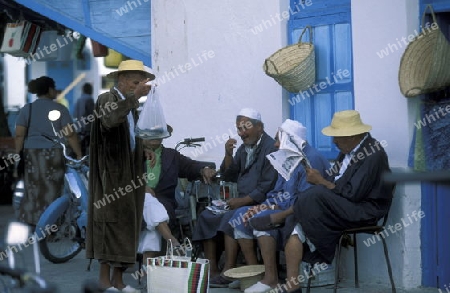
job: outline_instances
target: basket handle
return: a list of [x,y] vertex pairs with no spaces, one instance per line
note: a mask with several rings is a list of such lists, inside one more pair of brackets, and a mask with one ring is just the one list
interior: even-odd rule
[[310,26],[306,26],[303,30],[299,38],[298,44],[300,44],[303,36],[306,30],[308,29],[309,31],[309,43],[312,44],[312,40],[313,36],[312,27]]
[[436,17],[431,4],[429,4],[429,6],[428,4],[424,10],[422,17],[422,28],[424,28],[425,22],[424,24],[425,20],[425,16],[428,9],[429,7],[432,16],[433,22],[437,24],[437,22]]
[[271,59],[270,61],[268,57],[266,60],[265,58],[264,67],[264,71],[267,72],[268,70],[268,65],[269,67],[268,63],[270,62],[273,68],[275,69],[277,75],[278,73],[279,75],[279,72],[277,68],[277,67]]

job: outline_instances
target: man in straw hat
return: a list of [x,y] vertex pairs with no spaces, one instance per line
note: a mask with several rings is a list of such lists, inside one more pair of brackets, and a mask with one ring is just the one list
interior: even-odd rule
[[318,170],[307,168],[307,181],[315,185],[297,196],[294,205],[287,210],[265,216],[252,218],[249,222],[252,227],[257,230],[270,230],[285,225],[281,229],[286,257],[287,271],[287,283],[278,286],[286,292],[301,292],[300,285],[297,279],[299,275],[299,265],[302,260],[309,263],[324,262],[330,264],[334,258],[336,246],[343,230],[363,226],[376,224],[389,210],[392,199],[393,186],[384,183],[381,179],[382,174],[390,171],[387,155],[379,142],[372,138],[369,132],[372,127],[363,123],[358,112],[353,110],[347,110],[335,113],[330,126],[323,128],[322,133],[327,136],[333,137],[333,141],[339,149],[340,153],[333,168],[326,171],[333,179],[328,181],[320,174]]
[[306,172],[305,168],[309,164],[314,168],[318,170],[322,176],[326,176],[326,171],[330,165],[324,156],[306,142],[306,128],[300,123],[291,119],[287,119],[279,128],[276,137],[276,147],[280,150],[267,156],[274,167],[279,172],[277,182],[274,188],[267,195],[267,199],[262,204],[250,207],[244,207],[237,209],[230,221],[228,223],[233,228],[234,236],[238,241],[247,263],[252,264],[258,263],[256,254],[253,245],[254,239],[258,239],[258,244],[265,267],[263,279],[245,290],[244,293],[257,293],[266,292],[277,286],[278,280],[278,275],[276,257],[277,245],[279,234],[276,229],[269,231],[258,231],[249,226],[247,222],[249,218],[262,216],[288,209],[294,202],[296,196],[312,186],[306,179]]
[[[236,117],[236,125],[238,134],[243,143],[232,156],[238,140],[231,138],[225,143],[225,156],[220,168],[223,180],[237,182],[238,197],[226,200],[231,211],[220,214],[215,214],[207,209],[199,215],[193,235],[193,241],[202,241],[205,256],[210,260],[210,272],[211,276],[210,287],[227,287],[232,281],[225,278],[218,268],[216,252],[223,244],[225,248],[226,261],[223,271],[235,267],[239,246],[236,240],[231,237],[233,231],[227,222],[233,214],[233,210],[243,206],[247,206],[264,202],[267,192],[274,188],[277,177],[277,173],[266,157],[270,153],[276,151],[274,139],[264,131],[264,126],[259,112],[250,108],[243,108]],[[221,241],[223,234],[225,239]]]
[[101,114],[92,124],[91,133],[89,189],[88,220],[86,250],[86,258],[99,260],[100,264],[99,277],[99,285],[103,288],[119,292],[140,292],[123,282],[122,274],[125,269],[134,265],[136,260],[136,255],[143,212],[145,181],[146,177],[144,173],[144,154],[141,139],[135,137],[134,130],[137,117],[138,99],[149,92],[151,86],[146,84],[156,76],[146,71],[142,62],[135,60],[127,60],[120,63],[118,70],[107,75],[115,79],[115,86],[108,92],[104,93],[99,96],[95,106],[96,112]]

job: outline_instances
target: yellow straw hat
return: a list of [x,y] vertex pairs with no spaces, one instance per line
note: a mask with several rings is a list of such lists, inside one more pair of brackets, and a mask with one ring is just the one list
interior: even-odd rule
[[361,119],[358,111],[352,110],[344,110],[346,111],[336,112],[334,115],[330,126],[328,126],[322,129],[322,133],[327,136],[338,137],[347,136],[351,136],[367,132],[369,132],[372,128],[371,126],[363,123]]
[[236,279],[240,279],[240,288],[242,292],[247,288],[255,284],[262,279],[265,271],[264,265],[248,265],[240,267],[230,269],[224,272],[224,275],[229,278]]
[[128,71],[139,71],[143,73],[147,77],[145,78],[150,78],[151,80],[155,80],[155,75],[152,74],[145,70],[143,62],[138,60],[125,60],[120,63],[118,67],[118,70],[112,72],[107,75],[108,78],[117,78],[119,72]]

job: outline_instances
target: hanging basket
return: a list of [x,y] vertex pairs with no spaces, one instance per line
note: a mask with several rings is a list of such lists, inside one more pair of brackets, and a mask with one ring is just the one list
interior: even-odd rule
[[[290,92],[295,93],[308,89],[315,81],[315,57],[314,46],[312,42],[312,29],[310,26],[306,26],[300,35],[298,43],[286,47],[279,50],[266,59],[263,66],[265,73],[276,80],[281,86]],[[303,35],[308,28],[309,30],[309,42],[301,42]]]
[[402,94],[406,97],[414,97],[423,94],[437,91],[450,85],[450,44],[439,28],[424,30],[424,23],[426,11],[430,9],[434,24],[437,26],[436,18],[431,5],[427,5],[422,17],[422,27],[423,31],[412,41],[408,45],[401,59],[399,71],[399,84]]

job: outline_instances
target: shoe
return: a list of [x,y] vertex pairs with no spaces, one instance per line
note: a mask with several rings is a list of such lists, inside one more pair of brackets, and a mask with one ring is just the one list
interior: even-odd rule
[[257,282],[257,283],[249,287],[244,290],[244,293],[264,293],[269,292],[273,289],[271,287],[267,285],[260,282]]
[[113,287],[110,287],[105,290],[105,293],[112,292],[121,292],[120,290],[112,286]]
[[214,288],[227,288],[229,284],[233,282],[232,280],[229,280],[224,277],[220,275],[211,279],[210,282],[209,287]]
[[235,280],[231,282],[228,286],[229,289],[239,289],[240,287],[240,280]]
[[140,293],[142,292],[138,289],[132,287],[128,285],[126,287],[121,290],[121,292],[130,293]]
[[260,231],[264,231],[271,230],[283,227],[285,222],[281,223],[273,223],[272,221],[271,214],[267,214],[269,215],[260,216],[251,218],[249,221],[250,226],[254,229]]

